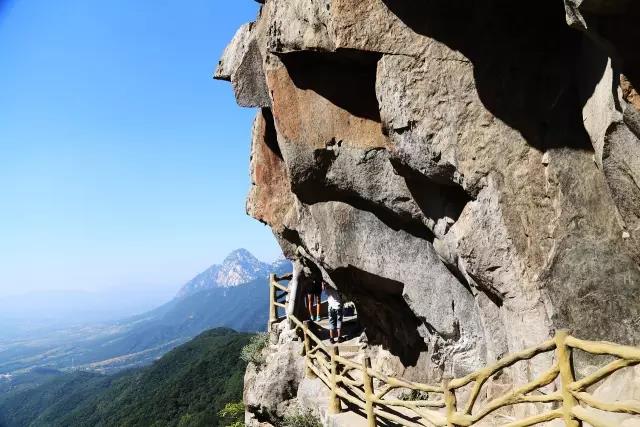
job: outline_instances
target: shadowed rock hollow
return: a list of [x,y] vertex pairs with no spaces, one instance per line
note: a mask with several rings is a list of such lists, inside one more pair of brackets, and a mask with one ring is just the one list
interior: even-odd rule
[[[231,81],[240,106],[259,107],[253,130],[251,168],[252,184],[247,205],[248,213],[271,227],[286,255],[298,264],[297,271],[322,277],[355,301],[370,345],[399,361],[395,373],[425,381],[439,381],[443,375],[462,376],[504,355],[538,343],[564,327],[580,337],[640,345],[640,96],[635,88],[640,86],[640,6],[634,1],[562,0],[528,3],[510,1],[432,0],[265,0],[257,20],[240,28],[221,59],[214,77]],[[512,371],[513,381],[534,377],[548,362],[536,359]],[[587,369],[591,361],[581,358],[577,367]]]

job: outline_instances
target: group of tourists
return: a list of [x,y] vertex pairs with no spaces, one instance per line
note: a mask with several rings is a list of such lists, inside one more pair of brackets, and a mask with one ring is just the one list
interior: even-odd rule
[[323,292],[327,295],[328,315],[330,338],[330,343],[342,342],[343,338],[341,334],[341,330],[343,318],[343,304],[341,296],[339,292],[325,282],[313,281],[307,292],[306,301],[310,319],[316,321],[321,321],[320,311],[321,309],[321,296]]

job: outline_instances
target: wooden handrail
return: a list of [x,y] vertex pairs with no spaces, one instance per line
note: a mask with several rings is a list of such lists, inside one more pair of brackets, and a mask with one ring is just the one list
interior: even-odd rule
[[606,377],[623,368],[636,365],[640,362],[635,360],[618,359],[610,363],[578,381],[572,383],[567,387],[572,391],[578,391],[583,390],[592,385],[600,381]]
[[640,348],[622,345],[617,344],[605,341],[591,341],[583,340],[570,336],[566,336],[566,345],[570,347],[579,349],[588,353],[598,355],[604,355],[602,354],[611,355],[623,359],[640,361]]
[[535,425],[540,423],[545,422],[551,421],[555,419],[562,418],[562,411],[559,409],[554,410],[538,414],[519,420],[507,424],[503,427],[526,427]]
[[290,292],[288,291],[290,290],[286,287],[281,285],[275,281],[274,284],[275,287],[280,290],[286,293]]
[[561,391],[563,402],[562,409],[565,426],[570,427],[580,427],[580,422],[573,415],[572,411],[573,407],[578,405],[577,399],[570,393],[568,386],[575,381],[572,363],[572,352],[571,347],[567,346],[566,342],[568,335],[568,331],[557,331],[555,338],[556,342],[556,350],[558,362],[558,369],[561,380]]
[[519,361],[531,359],[539,354],[550,351],[555,348],[556,343],[554,339],[550,339],[537,346],[520,351],[507,356],[501,359],[494,364],[459,379],[452,380],[451,387],[456,388],[461,388],[473,381],[485,380],[504,368],[511,366]]
[[[340,400],[359,407],[365,412],[370,427],[375,426],[377,417],[405,427],[422,426],[448,426],[452,427],[473,426],[498,409],[522,403],[559,403],[560,407],[505,424],[509,427],[525,427],[556,419],[562,419],[567,427],[580,427],[583,421],[596,426],[609,426],[613,424],[601,415],[586,409],[583,405],[606,412],[640,415],[640,400],[602,402],[586,392],[587,388],[596,384],[621,369],[640,364],[640,348],[615,344],[610,342],[581,340],[571,336],[567,331],[559,330],[554,337],[540,344],[509,355],[488,366],[460,378],[447,379],[440,385],[423,384],[386,375],[372,368],[370,360],[367,356],[359,363],[340,355],[337,346],[329,346],[312,331],[309,321],[301,322],[294,314],[289,314],[290,326],[301,333],[304,340],[305,370],[307,376],[319,378],[329,389],[329,414],[337,414],[342,410]],[[526,361],[544,353],[553,353],[555,364],[535,379],[487,402],[475,410],[483,387],[489,378],[521,361]],[[590,354],[614,356],[618,358],[581,379],[574,379],[572,360],[572,349],[578,349]],[[279,277],[272,274],[270,278],[270,327],[278,321],[277,308],[287,308],[287,303],[278,301],[276,290],[283,292],[278,298],[288,294],[290,289],[276,282],[282,280],[291,280],[292,274]],[[391,390],[402,389],[430,393],[428,399],[420,398],[409,400],[385,397]],[[458,409],[456,392],[472,383],[471,389],[462,408]],[[559,387],[558,391],[550,393],[530,394],[555,382]],[[431,394],[441,395],[441,399],[434,398]],[[405,415],[408,410],[414,415]]]
[[338,347],[334,346],[331,349],[331,381],[329,402],[328,411],[331,414],[336,414],[341,412],[341,404],[337,396],[336,391],[338,384],[339,379],[338,374],[338,363],[336,359],[339,353]]
[[396,386],[396,388],[405,388],[418,391],[437,393],[443,393],[442,387],[425,384],[418,383],[406,380],[388,376],[377,371],[370,369],[368,371],[369,375],[391,385]]
[[377,423],[374,408],[374,393],[373,378],[369,374],[369,370],[371,369],[371,365],[370,358],[367,356],[363,359],[362,370],[365,399],[365,410],[367,417],[369,427],[376,427]]
[[274,276],[276,281],[280,281],[287,280],[287,281],[292,280],[293,276],[293,273],[287,273],[287,274],[277,277],[279,276]]
[[419,400],[411,401],[395,399],[384,399],[374,396],[373,400],[375,404],[376,403],[383,404],[390,406],[407,407],[413,407],[444,408],[445,404],[443,400],[432,401],[426,400]]
[[[492,400],[481,410],[476,414],[470,418],[472,424],[477,422],[496,410],[505,406],[514,405],[520,403],[524,403],[524,399],[526,394],[552,383],[557,377],[559,373],[559,368],[555,366],[541,375],[535,380],[524,385],[506,394]],[[563,400],[561,398],[557,400]]]

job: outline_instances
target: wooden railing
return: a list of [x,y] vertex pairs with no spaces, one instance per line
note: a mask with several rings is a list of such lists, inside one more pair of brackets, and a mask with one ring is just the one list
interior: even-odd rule
[[[446,419],[443,414],[428,408],[441,408],[445,406],[444,400],[440,398],[413,401],[387,398],[387,394],[394,389],[403,388],[442,395],[443,387],[417,383],[387,376],[371,368],[370,358],[366,357],[360,363],[339,355],[339,346],[328,346],[312,332],[311,322],[307,321],[302,322],[294,316],[290,314],[295,329],[301,331],[304,340],[305,372],[308,377],[321,379],[329,390],[329,413],[334,414],[341,412],[341,400],[358,408],[365,413],[370,426],[375,426],[377,417],[405,426],[446,425]],[[431,423],[411,422],[411,418],[424,419]],[[376,384],[374,389],[374,379]]]
[[[499,409],[525,403],[536,404],[550,404],[551,408],[504,425],[510,427],[525,427],[556,419],[563,419],[565,426],[580,427],[583,421],[594,427],[615,427],[618,423],[588,408],[606,412],[640,415],[640,401],[602,402],[586,391],[618,370],[640,364],[640,348],[620,345],[607,342],[585,341],[573,337],[563,330],[557,332],[554,337],[534,347],[506,356],[493,364],[461,378],[444,380],[441,385],[423,384],[385,375],[371,368],[370,358],[364,356],[361,363],[341,356],[337,346],[327,345],[313,333],[309,321],[302,322],[291,313],[288,318],[304,340],[305,372],[307,376],[320,378],[330,391],[328,413],[335,414],[342,410],[341,401],[362,411],[366,416],[370,427],[376,426],[379,418],[406,427],[429,426],[473,426]],[[553,353],[553,366],[530,382],[491,400],[479,402],[483,386],[491,378],[520,361],[526,361],[544,353]],[[608,355],[617,358],[579,380],[574,377],[572,355],[574,348],[593,355]],[[412,400],[387,397],[390,391],[399,390],[418,392],[427,397]],[[277,284],[278,278],[272,275],[269,288],[282,290],[286,295],[287,289]],[[463,389],[467,391],[465,404],[459,404],[457,400]],[[272,298],[270,319],[279,319],[274,310],[276,301]]]
[[[287,305],[287,299],[289,292],[289,288],[278,282],[291,280],[293,274],[289,274],[279,277],[274,274],[270,274],[269,279],[270,296],[269,299],[269,311],[268,330],[270,331],[274,323],[277,323],[287,317],[286,313]],[[278,313],[278,308],[282,308],[284,311],[284,315],[280,316]]]

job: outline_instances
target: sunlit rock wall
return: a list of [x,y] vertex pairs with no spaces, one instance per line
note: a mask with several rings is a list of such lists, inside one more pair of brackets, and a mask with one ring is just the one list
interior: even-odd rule
[[[448,0],[265,0],[256,22],[241,27],[222,57],[214,77],[231,81],[239,104],[259,108],[253,131],[251,168],[252,184],[247,205],[248,213],[271,227],[286,254],[315,275],[320,275],[355,301],[370,344],[379,346],[429,381],[463,375],[506,354],[540,342],[565,327],[580,337],[640,345],[640,95],[639,2],[558,0],[539,2]],[[529,378],[546,363],[536,360],[514,370],[514,377]]]

